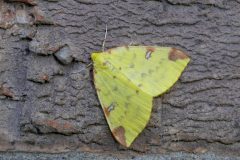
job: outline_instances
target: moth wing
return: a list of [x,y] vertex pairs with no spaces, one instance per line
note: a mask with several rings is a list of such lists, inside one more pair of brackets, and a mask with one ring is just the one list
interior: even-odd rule
[[102,54],[96,54],[97,58],[93,56],[94,66],[94,81],[98,96],[107,121],[111,131],[116,140],[121,144],[127,147],[129,147],[134,140],[142,131],[144,129],[150,118],[152,107],[152,96],[149,95],[140,90],[116,68],[111,64],[107,62],[107,59],[101,58]]
[[154,97],[160,95],[165,92],[177,81],[190,60],[190,58],[183,52],[177,49],[168,47],[144,46],[130,46],[126,47],[118,47],[107,51],[102,54],[106,60],[107,60],[123,74],[129,79],[130,79],[133,84],[137,86],[143,91]]

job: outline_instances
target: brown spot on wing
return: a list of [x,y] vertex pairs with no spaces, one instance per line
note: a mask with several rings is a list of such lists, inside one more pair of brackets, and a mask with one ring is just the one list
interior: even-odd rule
[[106,117],[109,117],[110,113],[107,107],[104,107],[104,113]]
[[145,57],[147,60],[150,59],[151,55],[155,50],[155,48],[153,47],[146,47],[147,51],[145,55]]
[[170,60],[175,61],[179,59],[185,59],[189,57],[183,52],[174,48],[173,47],[169,53],[168,58]]
[[155,51],[155,48],[150,46],[148,46],[146,47],[147,51],[147,52],[151,52],[151,53]]
[[107,118],[110,114],[110,112],[114,110],[115,104],[113,103],[111,103],[108,107],[104,106],[104,113],[106,116]]
[[112,132],[112,133],[117,141],[124,146],[127,147],[127,145],[125,135],[125,130],[123,126],[119,126],[119,127],[113,129]]

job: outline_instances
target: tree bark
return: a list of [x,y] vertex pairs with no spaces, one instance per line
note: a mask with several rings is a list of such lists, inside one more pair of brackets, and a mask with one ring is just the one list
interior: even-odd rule
[[[66,1],[54,0],[37,1],[33,0],[0,0],[0,119],[0,151],[25,151],[55,153],[70,151],[110,152],[125,155],[131,153],[164,153],[180,151],[195,153],[213,152],[219,154],[240,155],[240,56],[240,0],[234,0],[144,0],[70,0]],[[165,94],[155,99],[151,118],[148,125],[129,149],[120,146],[113,138],[103,115],[93,84],[90,54],[96,51],[101,51],[104,38],[106,24],[108,29],[105,47],[107,49],[118,46],[133,44],[165,46],[175,47],[184,50],[191,57],[191,61],[178,82]]]

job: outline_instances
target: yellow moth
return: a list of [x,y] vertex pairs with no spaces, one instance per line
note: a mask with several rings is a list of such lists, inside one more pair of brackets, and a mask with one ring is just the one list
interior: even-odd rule
[[94,82],[97,93],[99,99],[107,121],[110,129],[115,139],[124,146],[129,147],[138,135],[140,134],[147,124],[150,118],[153,98],[162,94],[168,90],[178,79],[190,60],[188,56],[183,52],[177,49],[168,47],[148,46],[125,46],[115,48],[99,53],[93,53],[91,56],[94,63]]

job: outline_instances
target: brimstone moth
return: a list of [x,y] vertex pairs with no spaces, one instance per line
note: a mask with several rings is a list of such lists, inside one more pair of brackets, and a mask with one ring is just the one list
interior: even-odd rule
[[148,46],[125,46],[111,49],[98,53],[93,53],[91,56],[94,63],[94,67],[93,71],[95,88],[110,129],[115,139],[124,146],[129,147],[138,135],[140,134],[147,124],[150,118],[153,98],[162,94],[168,90],[178,79],[190,60],[190,58],[183,52],[177,49],[168,47]]

